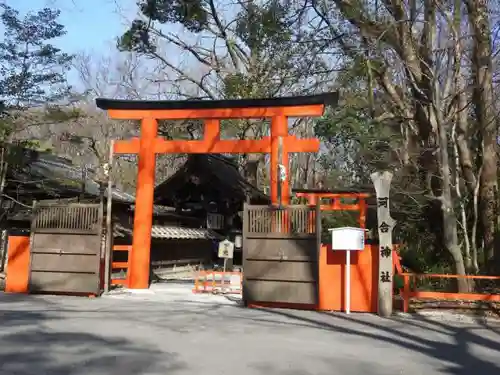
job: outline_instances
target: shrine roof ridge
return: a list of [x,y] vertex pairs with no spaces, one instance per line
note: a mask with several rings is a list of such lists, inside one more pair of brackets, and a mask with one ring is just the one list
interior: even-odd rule
[[338,102],[339,96],[339,92],[331,92],[321,94],[313,95],[250,99],[207,100],[127,100],[100,98],[96,98],[96,104],[98,108],[105,110],[188,110],[250,108],[279,107],[286,107],[316,105],[336,106]]

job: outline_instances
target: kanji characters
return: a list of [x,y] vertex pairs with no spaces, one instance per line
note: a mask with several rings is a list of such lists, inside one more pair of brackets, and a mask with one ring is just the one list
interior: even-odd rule
[[382,233],[386,233],[388,232],[390,227],[386,222],[382,222],[379,227]]
[[378,199],[378,207],[386,207],[387,209],[388,205],[388,197],[381,197],[379,198]]
[[380,248],[380,253],[382,257],[387,258],[391,256],[392,252],[391,248],[387,246]]
[[380,279],[381,277],[381,282],[385,282],[384,283],[392,281],[391,280],[391,276],[389,272],[390,271],[382,271],[381,274]]

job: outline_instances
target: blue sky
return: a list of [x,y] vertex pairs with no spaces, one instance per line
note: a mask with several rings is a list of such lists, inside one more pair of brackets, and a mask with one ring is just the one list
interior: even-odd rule
[[132,19],[136,9],[134,0],[20,0],[7,0],[6,3],[23,13],[30,11],[35,11],[46,6],[53,8],[57,8],[61,10],[60,22],[66,27],[67,34],[55,43],[64,50],[70,53],[76,53],[83,50],[88,52],[93,51],[100,53],[106,53],[114,44],[114,39],[122,33],[126,28],[127,20]]
[[[24,14],[30,11],[36,11],[44,7],[56,8],[61,11],[59,22],[65,26],[67,33],[64,37],[55,40],[54,44],[65,52],[73,54],[84,52],[96,55],[106,55],[114,53],[115,43],[115,38],[124,32],[137,11],[135,0],[3,0],[9,5]],[[77,84],[75,74],[70,74],[69,79],[73,85]]]

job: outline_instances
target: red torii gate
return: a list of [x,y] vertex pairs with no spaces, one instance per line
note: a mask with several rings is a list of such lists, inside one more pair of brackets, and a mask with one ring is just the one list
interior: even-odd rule
[[[309,189],[294,189],[295,196],[298,198],[306,198],[308,205],[316,205],[318,200],[327,199],[331,201],[327,204],[320,204],[320,211],[359,211],[358,221],[360,228],[366,228],[366,215],[368,206],[366,200],[371,196],[369,193],[363,192],[346,191],[342,192],[338,191],[319,190]],[[354,199],[358,201],[354,203],[345,204],[340,201],[343,199]]]
[[[110,118],[125,120],[141,120],[140,137],[115,142],[114,154],[138,154],[138,174],[136,186],[136,206],[134,220],[132,251],[129,255],[129,287],[133,289],[145,289],[149,287],[150,265],[150,251],[155,179],[156,154],[187,153],[271,153],[271,200],[273,204],[288,204],[290,197],[289,181],[288,176],[282,184],[278,178],[279,164],[283,165],[288,169],[290,152],[318,152],[320,144],[318,139],[300,139],[288,134],[288,117],[314,117],[323,115],[326,104],[336,105],[338,98],[338,92],[319,95],[268,99],[223,100],[211,101],[200,100],[192,101],[135,101],[106,99],[102,98],[96,99],[97,107],[107,111]],[[271,136],[256,140],[220,140],[220,119],[245,119],[271,118]],[[184,119],[204,119],[204,137],[200,140],[166,140],[162,137],[158,137],[158,120],[181,120]],[[281,183],[281,202],[278,192]]]

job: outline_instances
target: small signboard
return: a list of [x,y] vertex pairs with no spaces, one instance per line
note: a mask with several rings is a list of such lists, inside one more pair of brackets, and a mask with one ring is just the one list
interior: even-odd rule
[[234,258],[233,257],[234,251],[234,243],[226,239],[225,240],[220,242],[219,244],[218,253],[219,258],[230,259]]
[[365,229],[361,228],[351,227],[343,227],[339,228],[333,228],[328,230],[331,232],[332,248],[334,250],[342,250],[346,251],[357,250],[364,250],[365,242]]

